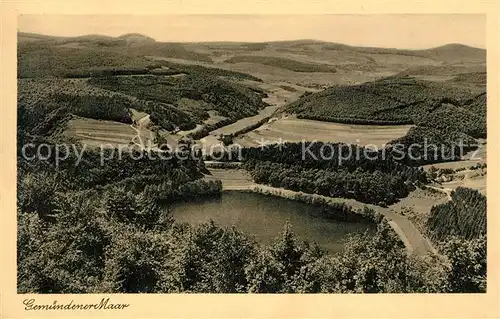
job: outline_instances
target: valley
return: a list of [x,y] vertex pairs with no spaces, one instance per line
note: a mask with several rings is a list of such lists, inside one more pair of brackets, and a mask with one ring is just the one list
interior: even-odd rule
[[[82,247],[75,243],[75,268],[94,274],[91,282],[71,282],[71,286],[55,287],[52,269],[73,276],[75,270],[66,271],[71,255],[44,274],[48,289],[30,277],[29,271],[38,267],[34,258],[21,260],[20,292],[88,292],[95,283],[104,292],[240,292],[261,279],[260,269],[274,269],[271,278],[286,269],[291,273],[279,288],[283,291],[316,279],[304,278],[298,269],[328,269],[335,277],[324,282],[335,283],[347,280],[343,274],[348,272],[373,283],[363,271],[373,263],[373,271],[384,284],[377,288],[354,288],[352,283],[337,289],[344,292],[390,291],[394,274],[404,273],[415,286],[398,281],[398,292],[483,291],[482,281],[463,288],[433,287],[428,271],[452,277],[448,265],[428,261],[458,258],[449,247],[457,241],[471,251],[481,250],[486,231],[486,51],[455,43],[424,50],[360,47],[314,40],[276,41],[258,43],[216,42],[186,43],[163,43],[144,35],[59,37],[18,33],[18,173],[21,243],[35,242],[44,249],[62,245],[85,227]],[[65,157],[62,166],[50,151],[61,143],[71,143],[86,150],[82,158]],[[33,161],[21,156],[44,143],[50,155]],[[301,256],[295,261],[299,268],[285,262],[289,248]],[[235,263],[239,273],[218,277],[220,268],[230,272]],[[124,158],[112,158],[115,149],[124,150]],[[144,282],[134,281],[138,273],[145,274]],[[310,291],[330,291],[311,284]],[[24,247],[29,257],[38,254]],[[387,270],[393,262],[400,268]],[[209,286],[222,281],[226,286]],[[210,285],[199,278],[210,278]]]

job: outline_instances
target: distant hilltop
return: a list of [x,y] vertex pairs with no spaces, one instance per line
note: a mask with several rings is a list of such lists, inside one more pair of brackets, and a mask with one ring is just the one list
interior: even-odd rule
[[[115,37],[97,34],[84,35],[73,37],[64,37],[18,32],[19,77],[66,74],[70,70],[79,70],[100,67],[143,68],[152,64],[154,60],[176,59],[176,61],[192,61],[219,68],[232,69],[259,77],[262,70],[274,70],[273,76],[278,81],[286,80],[290,77],[297,81],[299,74],[314,73],[320,77],[313,80],[310,76],[302,78],[303,83],[322,87],[338,83],[362,82],[390,74],[403,73],[407,75],[432,76],[451,76],[466,72],[486,72],[486,50],[455,43],[422,50],[417,50],[355,46],[309,39],[263,42],[161,42],[140,33],[129,33]],[[335,73],[342,76],[331,77]]]
[[130,33],[122,35],[116,38],[120,39],[125,40],[128,42],[156,42],[156,40],[154,38],[144,35],[137,33]]
[[[453,53],[458,55],[485,54],[486,50],[481,48],[474,47],[458,43],[453,43],[447,44],[437,47],[422,50],[422,49],[415,50],[409,49],[401,49],[361,46],[353,46],[344,44],[312,39],[298,39],[296,40],[281,40],[275,41],[253,42],[225,41],[204,41],[195,43],[218,44],[268,44],[299,45],[323,45],[330,50],[361,50],[365,49],[382,51],[391,50],[401,52],[405,51],[433,55],[440,55]],[[117,37],[95,34],[85,35],[72,37],[54,36],[32,33],[22,32],[18,32],[18,37],[19,41],[52,40],[85,40],[90,41],[111,40],[124,40],[128,42],[156,42],[155,38],[138,33],[128,33]]]
[[34,33],[18,32],[18,40],[23,42],[32,41],[38,41],[42,40],[49,41],[63,41],[67,42],[69,41],[80,42],[89,41],[87,42],[95,41],[93,42],[102,41],[112,41],[141,42],[157,42],[154,38],[144,35],[137,33],[130,33],[115,37],[97,34],[93,34],[70,37],[57,36],[53,36]]

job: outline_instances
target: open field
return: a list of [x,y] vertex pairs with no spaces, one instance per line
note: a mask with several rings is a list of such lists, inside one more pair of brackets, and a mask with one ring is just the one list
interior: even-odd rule
[[431,169],[429,168],[435,166],[433,167],[440,169],[455,169],[453,170],[459,169],[468,168],[477,164],[484,163],[486,162],[483,160],[459,160],[461,161],[446,162],[431,164],[423,165],[422,167],[426,170]]
[[242,136],[237,138],[235,142],[245,146],[258,146],[257,142],[262,140],[271,142],[277,142],[281,139],[288,142],[299,142],[304,140],[309,141],[338,142],[353,143],[363,145],[373,144],[379,146],[389,142],[394,139],[405,135],[412,125],[375,126],[343,124],[302,119],[298,119],[291,117],[270,121],[257,129]]
[[449,182],[441,183],[442,187],[453,189],[453,190],[459,187],[464,187],[478,190],[478,191],[484,195],[486,195],[487,182],[487,178],[486,169],[479,169],[475,170],[466,170],[454,173],[454,179]]
[[88,119],[86,118],[76,118],[70,120],[67,125],[67,129],[66,133],[73,137],[77,138],[81,143],[86,144],[91,147],[100,147],[101,144],[110,144],[114,146],[124,145],[128,145],[136,135],[135,130],[131,128],[129,124],[110,121]]
[[[139,139],[136,137],[139,135],[143,143],[147,143],[148,140],[152,138],[151,132],[145,128],[138,129],[128,124],[111,121],[97,120],[78,117],[68,121],[66,134],[77,139],[82,143],[85,144],[89,147],[99,147],[102,145],[111,145],[114,147],[118,147],[121,145],[130,145],[140,143]],[[147,117],[143,117],[142,119],[147,119]]]
[[388,207],[396,212],[401,211],[405,208],[410,208],[419,213],[429,213],[432,206],[438,205],[446,202],[449,200],[447,195],[442,192],[435,192],[428,190],[419,188],[414,191],[410,193],[408,197],[402,199],[398,202]]
[[221,180],[223,184],[223,190],[246,190],[251,189],[258,184],[255,184],[252,180],[248,173],[242,169],[221,169],[209,168],[211,175],[205,175],[206,180]]
[[453,169],[453,170],[466,168],[467,169],[472,166],[479,164],[487,163],[487,143],[485,139],[478,139],[479,143],[479,147],[477,150],[471,151],[463,155],[463,159],[459,161],[447,162],[432,164],[424,165],[423,168],[427,170],[434,166],[435,168],[442,169]]

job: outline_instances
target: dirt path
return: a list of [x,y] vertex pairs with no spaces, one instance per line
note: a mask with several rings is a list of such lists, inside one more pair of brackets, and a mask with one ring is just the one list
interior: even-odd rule
[[419,255],[424,255],[430,252],[437,253],[436,249],[432,245],[421,233],[411,221],[406,217],[402,215],[398,214],[393,211],[388,209],[384,209],[383,213],[389,220],[389,222],[393,228],[400,237],[404,243],[409,252],[415,253]]
[[132,143],[137,146],[142,150],[147,149],[158,150],[158,145],[154,144],[152,140],[153,136],[152,137],[152,132],[147,129],[147,126],[151,123],[150,115],[146,115],[133,123],[129,126],[137,133],[131,140]]
[[[400,215],[389,209],[374,205],[362,203],[353,199],[337,198],[330,197],[314,194],[308,194],[315,197],[324,199],[330,202],[344,203],[351,206],[354,209],[360,209],[367,207],[383,214],[388,219],[391,226],[401,239],[410,253],[415,253],[419,255],[424,255],[430,252],[437,253],[432,245],[420,232],[411,221],[404,216]],[[223,190],[254,190],[259,189],[280,196],[285,196],[289,198],[303,193],[281,188],[277,188],[265,185],[257,184],[252,181],[249,175],[245,170],[239,169],[222,169],[208,168],[212,175],[206,175],[207,179],[212,180],[217,179],[222,181],[223,186]]]
[[151,121],[150,119],[150,115],[148,114],[137,121],[138,124],[140,129],[147,127]]
[[131,140],[132,143],[137,146],[142,150],[145,149],[145,146],[142,140],[141,135],[141,131],[132,124],[130,124],[130,126],[136,133],[136,134]]
[[297,92],[291,92],[284,89],[279,84],[267,83],[263,83],[248,81],[251,82],[268,93],[268,96],[262,99],[262,100],[270,105],[260,110],[257,115],[243,118],[233,123],[211,131],[207,136],[200,139],[200,144],[207,149],[211,147],[220,145],[219,136],[222,134],[227,135],[232,134],[234,135],[242,130],[251,126],[257,125],[261,122],[272,117],[273,114],[283,105],[288,102],[298,99],[300,94]]
[[444,182],[440,185],[446,189],[452,189],[454,190],[459,187],[464,187],[468,188],[475,189],[481,193],[486,196],[487,192],[487,174],[486,169],[482,169],[470,170],[471,169],[458,172],[455,172],[452,180],[448,182]]
[[441,192],[447,195],[448,199],[451,200],[452,200],[452,198],[451,194],[453,190],[450,188],[444,188],[438,187],[427,185],[427,187]]

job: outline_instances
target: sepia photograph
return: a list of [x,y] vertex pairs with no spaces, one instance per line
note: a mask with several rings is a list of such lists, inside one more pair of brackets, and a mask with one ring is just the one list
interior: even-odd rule
[[477,293],[487,292],[486,215],[487,143],[486,16],[481,14],[375,15],[179,15],[175,16],[51,15],[18,15],[17,55],[17,292],[35,294],[143,293]]
[[499,117],[498,42],[500,15],[496,17],[492,2],[452,4],[447,0],[417,4],[363,2],[276,0],[243,2],[216,0],[212,3],[193,0],[117,2],[39,0],[27,2],[2,3],[0,41],[2,48],[0,94],[3,116],[0,162],[1,293],[0,318],[98,317],[185,318],[492,318],[499,317],[498,228],[495,138],[500,138],[494,119]]

